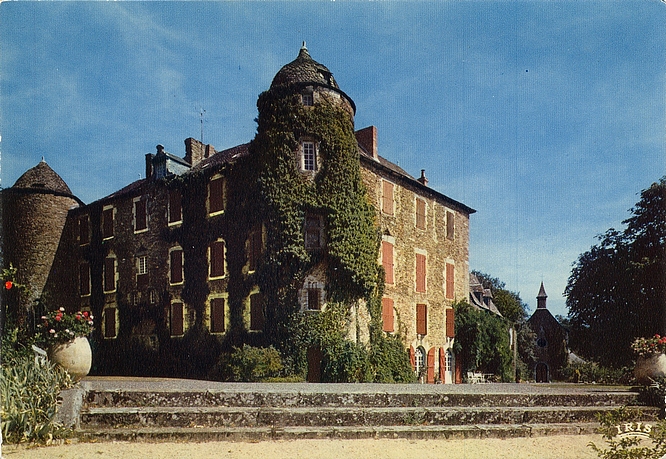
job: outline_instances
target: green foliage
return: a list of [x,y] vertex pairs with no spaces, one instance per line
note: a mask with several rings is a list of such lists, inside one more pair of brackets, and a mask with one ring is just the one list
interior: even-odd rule
[[40,341],[48,344],[53,343],[65,343],[77,337],[81,337],[88,336],[93,330],[93,316],[86,312],[66,313],[64,308],[62,307],[57,310],[53,310],[42,316],[40,321],[37,326],[38,338]]
[[[650,424],[649,430],[643,422],[637,422],[641,417],[640,411],[624,407],[617,410],[597,414],[598,420],[601,425],[599,430],[607,444],[607,449],[599,447],[592,441],[589,445],[601,459],[661,459],[666,453],[666,421],[660,421],[655,424]],[[648,440],[643,440],[637,436],[621,436],[617,434],[624,432],[627,426],[632,429],[647,433],[651,442],[649,446],[645,444]]]
[[512,354],[509,343],[508,324],[501,318],[486,311],[478,311],[465,301],[459,301],[453,305],[455,312],[456,338],[454,348],[457,357],[462,359],[462,370],[464,375],[467,371],[480,371],[484,373],[492,373],[501,378],[502,381],[512,381],[513,377],[511,368]]
[[580,355],[606,366],[620,367],[630,364],[632,360],[631,343],[636,337],[646,337],[659,333],[665,335],[663,314],[666,309],[666,248],[666,176],[641,192],[641,199],[631,210],[632,216],[623,222],[627,226],[624,231],[608,230],[600,239],[599,243],[580,256],[574,265],[565,292],[570,321],[570,345]]
[[229,381],[244,382],[259,382],[279,377],[283,368],[281,357],[279,352],[274,347],[262,348],[245,345],[242,347],[238,348],[234,348],[230,354],[222,354],[218,363],[211,374],[213,378]]
[[6,329],[2,337],[2,363],[0,377],[0,398],[2,402],[1,425],[3,441],[9,443],[32,442],[47,442],[54,438],[68,436],[68,431],[55,423],[54,419],[56,411],[58,394],[61,390],[70,386],[72,382],[68,374],[63,370],[47,361],[36,365],[30,348],[18,340],[21,334],[17,328]]
[[386,335],[382,333],[381,336],[371,341],[371,345],[369,359],[374,372],[373,382],[382,383],[411,383],[416,381],[416,377],[410,363],[409,354],[398,335]]
[[504,318],[514,323],[524,321],[528,318],[528,305],[520,298],[519,294],[505,289],[505,283],[497,278],[492,277],[487,274],[476,271],[472,271],[484,288],[489,288],[493,296],[493,301]]
[[576,383],[591,383],[615,385],[620,384],[627,384],[631,382],[632,376],[630,368],[614,368],[604,367],[592,362],[585,362],[583,363],[572,363],[561,369],[560,378],[565,381]]

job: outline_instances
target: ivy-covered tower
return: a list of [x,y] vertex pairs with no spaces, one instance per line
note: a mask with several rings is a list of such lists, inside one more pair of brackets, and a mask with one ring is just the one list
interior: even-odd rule
[[[250,161],[256,174],[258,200],[255,215],[260,216],[265,236],[265,250],[257,274],[257,283],[263,295],[267,340],[292,355],[302,353],[305,347],[312,349],[312,333],[305,332],[301,312],[321,310],[334,305],[350,318],[369,317],[368,308],[359,312],[359,304],[371,304],[370,298],[376,294],[381,279],[377,262],[379,242],[374,209],[368,200],[361,178],[358,146],[354,133],[355,104],[339,87],[328,69],[311,58],[304,44],[295,60],[283,67],[275,76],[269,90],[260,95],[258,102],[257,134],[250,147]],[[353,331],[357,340],[367,336],[367,327],[357,325]]]

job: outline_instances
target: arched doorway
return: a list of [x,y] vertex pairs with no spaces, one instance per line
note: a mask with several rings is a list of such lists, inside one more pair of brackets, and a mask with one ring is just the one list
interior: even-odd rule
[[535,371],[535,379],[537,383],[549,383],[549,373],[548,364],[540,362],[536,364]]

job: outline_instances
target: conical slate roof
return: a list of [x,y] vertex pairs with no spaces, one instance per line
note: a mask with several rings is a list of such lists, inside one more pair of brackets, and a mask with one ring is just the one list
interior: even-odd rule
[[338,90],[340,89],[333,77],[331,72],[328,68],[312,59],[304,43],[300,50],[298,57],[293,61],[282,67],[275,76],[271,85],[271,88],[278,86],[288,86],[293,84],[308,83],[313,83],[326,86]]
[[12,188],[19,189],[31,189],[52,191],[68,195],[72,194],[70,189],[61,177],[42,159],[40,163],[34,167],[26,171],[15,183]]

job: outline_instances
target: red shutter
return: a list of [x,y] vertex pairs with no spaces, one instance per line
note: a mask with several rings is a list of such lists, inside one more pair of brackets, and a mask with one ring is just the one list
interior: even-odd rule
[[79,241],[81,245],[89,243],[89,219],[87,215],[84,215],[79,218]]
[[446,337],[449,338],[454,338],[455,336],[455,314],[454,309],[450,308],[451,309],[446,309]]
[[172,284],[177,284],[183,282],[183,250],[174,250],[170,252],[170,279]]
[[434,384],[434,377],[435,355],[435,348],[433,347],[428,351],[427,356],[426,365],[427,363],[427,383]]
[[446,263],[446,299],[455,299],[455,266],[450,263]]
[[182,220],[182,212],[181,195],[180,190],[174,190],[169,190],[169,223],[177,222]]
[[115,280],[115,258],[111,257],[106,257],[104,263],[104,291],[113,291],[116,289]]
[[250,331],[259,331],[263,330],[265,320],[262,301],[261,300],[261,294],[254,294],[250,296]]
[[114,338],[116,335],[116,308],[110,307],[104,309],[104,338]]
[[90,294],[90,270],[89,265],[86,261],[86,263],[81,263],[79,272],[80,290],[80,295],[84,296]]
[[413,346],[411,345],[410,344],[409,355],[410,359],[410,363],[412,367],[413,371],[417,370],[416,369],[416,366],[415,351]]
[[102,238],[109,238],[114,235],[113,226],[113,208],[103,210],[102,217]]
[[210,253],[211,257],[210,262],[210,277],[220,277],[224,276],[225,272],[224,259],[224,249],[225,245],[223,241],[216,241],[211,244],[210,249]]
[[211,180],[209,184],[209,212],[212,213],[224,210],[223,187],[223,182],[222,178],[216,178],[218,179]]
[[171,336],[178,336],[183,335],[184,331],[183,322],[184,324],[184,312],[183,303],[178,302],[176,303],[172,303],[171,308]]
[[382,313],[383,331],[388,332],[394,332],[394,308],[393,299],[385,297],[382,300]]
[[426,259],[425,255],[420,254],[416,254],[416,292],[425,293],[426,291]]
[[387,181],[383,181],[382,198],[382,208],[383,212],[389,215],[393,215],[394,211],[393,206],[393,184]]
[[427,334],[427,306],[424,304],[417,304],[416,334],[425,335]]
[[143,199],[134,202],[135,206],[135,231],[143,230],[147,228],[147,222],[146,201]]
[[420,229],[426,229],[426,202],[421,199],[416,199],[416,227]]
[[224,313],[225,301],[223,298],[213,298],[211,301],[211,333],[220,333],[225,331],[224,317]]
[[446,360],[446,351],[441,346],[439,349],[439,378],[441,382],[441,383],[445,383]]
[[385,271],[385,282],[389,284],[394,284],[394,275],[393,252],[393,244],[382,240],[382,265]]
[[454,239],[455,231],[455,214],[452,212],[447,212],[446,215],[446,225],[447,233],[446,235],[447,239],[453,240]]

